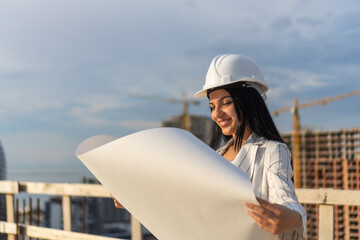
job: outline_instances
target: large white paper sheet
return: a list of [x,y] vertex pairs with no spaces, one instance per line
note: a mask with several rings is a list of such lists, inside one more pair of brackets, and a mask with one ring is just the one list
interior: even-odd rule
[[157,128],[136,133],[119,139],[105,135],[91,137],[80,144],[76,151],[76,155],[115,198],[148,229],[160,240],[221,240],[274,239],[273,235],[261,230],[246,212],[243,202],[256,202],[249,179],[246,175],[201,141],[191,134],[183,130],[172,128]]

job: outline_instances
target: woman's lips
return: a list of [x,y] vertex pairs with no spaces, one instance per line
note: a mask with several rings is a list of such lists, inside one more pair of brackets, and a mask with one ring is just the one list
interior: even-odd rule
[[219,122],[219,126],[223,128],[224,127],[225,127],[230,124],[231,120],[232,119],[226,119],[218,121]]

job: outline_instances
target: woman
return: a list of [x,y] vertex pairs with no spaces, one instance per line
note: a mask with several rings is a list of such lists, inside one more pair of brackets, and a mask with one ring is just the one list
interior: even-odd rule
[[215,123],[215,127],[212,142],[212,147],[218,147],[223,140],[226,144],[217,151],[225,158],[247,174],[251,181],[254,192],[260,205],[245,203],[248,213],[262,229],[276,235],[276,239],[303,239],[306,217],[304,209],[298,202],[292,180],[291,156],[287,147],[284,143],[270,115],[265,103],[268,86],[264,81],[259,67],[249,58],[239,55],[221,55],[214,58],[209,68],[203,89],[195,94],[195,97],[208,97],[211,111],[211,116]]

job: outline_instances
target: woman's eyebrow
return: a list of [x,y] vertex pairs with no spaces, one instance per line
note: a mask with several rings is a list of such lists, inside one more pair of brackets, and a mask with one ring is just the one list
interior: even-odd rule
[[224,96],[224,97],[220,99],[220,101],[225,99],[226,98],[231,98],[230,94],[229,96]]
[[[229,96],[225,96],[218,100],[218,102],[222,101],[227,98],[230,97],[231,98],[230,94]],[[210,102],[209,100],[209,104],[212,104],[211,100]]]

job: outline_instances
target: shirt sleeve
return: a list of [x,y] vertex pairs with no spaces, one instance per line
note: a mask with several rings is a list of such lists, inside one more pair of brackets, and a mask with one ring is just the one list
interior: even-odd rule
[[305,211],[303,207],[298,201],[297,197],[295,193],[295,189],[292,180],[293,172],[291,164],[291,155],[289,150],[285,144],[281,143],[276,143],[274,147],[271,150],[269,161],[266,161],[264,166],[267,170],[267,178],[269,190],[269,202],[279,204],[287,207],[298,212],[302,218],[302,222],[296,230],[290,232],[286,232],[277,236],[277,239],[303,239],[305,233],[306,219],[306,215]]

